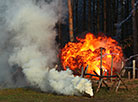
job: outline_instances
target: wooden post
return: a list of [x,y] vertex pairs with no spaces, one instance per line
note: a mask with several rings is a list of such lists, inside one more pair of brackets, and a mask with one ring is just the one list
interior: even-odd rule
[[129,70],[128,72],[128,77],[129,81],[131,79],[131,75]]
[[108,69],[107,71],[107,77],[109,74]]
[[84,75],[84,71],[82,66],[81,75],[82,78]]
[[[99,82],[98,87],[96,91],[96,93],[97,93],[102,85],[103,79],[102,77]],[[104,77],[105,72],[104,70],[103,75]]]
[[[111,76],[113,75],[113,57],[112,55],[111,62]],[[111,82],[112,82],[112,78],[111,78]]]
[[88,69],[88,64],[85,69],[84,74],[86,74]]
[[71,0],[68,0],[68,5],[69,17],[69,29],[70,41],[73,42],[74,41],[73,30],[73,18],[72,9]]
[[133,79],[135,79],[135,60],[133,60]]
[[66,65],[66,70],[69,69],[68,65],[67,67]]
[[102,77],[102,47],[101,49],[101,55],[100,66],[100,74]]

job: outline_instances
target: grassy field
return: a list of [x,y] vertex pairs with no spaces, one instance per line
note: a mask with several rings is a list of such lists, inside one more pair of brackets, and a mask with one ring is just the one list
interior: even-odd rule
[[[121,87],[117,93],[116,93],[112,91],[112,92],[103,87],[104,88],[101,88],[100,92],[96,94],[95,95],[93,98],[89,98],[85,96],[68,96],[52,94],[46,93],[42,93],[29,88],[24,88],[10,89],[6,89],[0,90],[0,102],[138,102],[138,80],[131,80],[133,81],[128,81],[126,82],[129,88],[129,90],[128,91],[122,87],[122,89]],[[95,86],[94,89],[96,88]]]

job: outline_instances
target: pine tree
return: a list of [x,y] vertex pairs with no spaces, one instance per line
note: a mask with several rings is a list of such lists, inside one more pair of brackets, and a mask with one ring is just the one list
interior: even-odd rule
[[[137,48],[137,42],[138,44],[137,38],[137,34],[138,34],[136,26],[136,18],[135,20],[136,16],[136,10],[134,10],[133,13],[132,21],[133,23],[133,42],[134,40],[133,45],[133,53],[136,54],[138,53]],[[136,8],[135,7],[135,0],[132,0],[131,4],[132,2],[132,9]]]
[[73,20],[72,7],[71,0],[68,0],[68,5],[69,17],[69,29],[70,41],[73,42],[74,41],[73,28]]
[[104,0],[104,33],[107,33],[107,25],[106,27],[107,23],[107,19],[106,21],[107,18],[107,16],[106,12],[107,14],[106,7],[106,0]]
[[88,0],[88,30],[90,33],[91,29],[91,0]]
[[100,6],[99,5],[100,1],[98,0],[97,1],[97,32],[101,31],[100,30]]

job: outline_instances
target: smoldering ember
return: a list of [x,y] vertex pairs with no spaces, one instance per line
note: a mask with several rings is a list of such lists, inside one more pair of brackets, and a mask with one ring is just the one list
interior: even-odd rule
[[116,89],[115,90],[117,93],[122,84],[124,90],[129,90],[129,86],[126,81],[131,79],[137,80],[138,60],[138,44],[137,40],[138,34],[137,30],[138,26],[137,21],[137,6],[138,2],[135,0],[130,1],[126,0],[122,1],[118,0],[109,1],[105,0],[101,1],[89,0],[42,0],[0,0],[0,90],[9,89],[26,88],[30,88],[30,90],[37,89],[42,92],[60,95],[79,96],[86,96],[91,97],[96,95],[103,87],[107,87],[107,91]]

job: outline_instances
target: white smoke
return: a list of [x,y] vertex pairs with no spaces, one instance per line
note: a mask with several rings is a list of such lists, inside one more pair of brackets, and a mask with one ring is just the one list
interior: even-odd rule
[[[53,64],[57,62],[57,53],[56,49],[57,49],[55,40],[56,36],[56,32],[54,28],[56,23],[58,20],[63,18],[63,16],[58,17],[58,1],[60,0],[51,0],[50,2],[46,2],[42,0],[39,0],[39,2],[35,2],[35,0],[0,0],[1,4],[0,6],[2,14],[0,16],[2,19],[0,22],[4,23],[2,24],[4,25],[0,25],[0,39],[2,36],[2,41],[5,41],[0,44],[0,56],[2,56],[0,60],[0,63],[4,63],[2,67],[0,67],[0,71],[3,71],[7,75],[11,77],[12,76],[11,71],[15,68],[10,68],[15,65],[21,66],[23,72],[26,78],[26,79],[30,84],[39,88],[43,91],[48,92],[53,92],[58,94],[71,95],[80,95],[84,92],[93,96],[93,94],[90,81],[87,80],[79,77],[75,77],[73,76],[71,71],[70,70],[64,71],[59,72],[53,68]],[[5,75],[1,75],[2,78]],[[19,82],[23,84],[21,79],[20,81],[22,82]],[[9,64],[11,66],[8,66],[8,62]],[[64,12],[62,12],[63,14],[64,16]],[[62,10],[61,7],[60,10]],[[11,80],[10,77],[9,80]],[[6,68],[8,69],[3,69]]]

